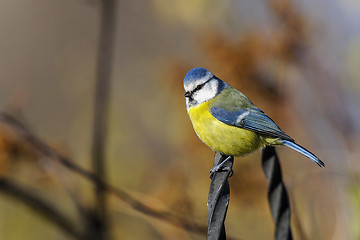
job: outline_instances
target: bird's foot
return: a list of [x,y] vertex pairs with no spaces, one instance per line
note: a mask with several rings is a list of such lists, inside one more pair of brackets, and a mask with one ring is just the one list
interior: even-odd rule
[[230,172],[229,176],[230,178],[233,174],[233,171],[231,167],[230,167],[225,166],[224,168],[224,165],[227,161],[231,159],[231,156],[227,156],[227,158],[219,164],[213,167],[210,171],[210,176],[211,180],[212,178],[216,171],[217,172]]

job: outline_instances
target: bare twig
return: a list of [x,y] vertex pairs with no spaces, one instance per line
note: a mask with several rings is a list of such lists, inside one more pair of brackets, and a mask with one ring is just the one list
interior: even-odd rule
[[[94,112],[93,138],[92,151],[92,159],[94,172],[99,179],[105,181],[106,177],[105,166],[106,166],[105,151],[107,132],[107,118],[110,82],[114,47],[114,41],[116,21],[116,4],[117,0],[103,0],[100,4],[101,10],[100,21],[101,19],[98,52],[96,79],[95,93]],[[95,210],[95,227],[97,224],[97,232],[98,236],[94,239],[108,239],[107,232],[108,220],[106,210],[106,196],[101,185],[97,184],[95,192],[96,203]]]
[[5,194],[17,200],[26,204],[30,209],[34,211],[46,219],[50,223],[52,223],[56,225],[65,232],[77,239],[84,239],[84,236],[79,229],[78,230],[75,223],[70,219],[48,202],[43,199],[37,194],[35,194],[24,186],[22,186],[18,183],[6,178],[0,178],[0,191]]
[[152,208],[134,198],[126,192],[111,185],[98,178],[95,174],[80,167],[68,158],[63,156],[53,149],[47,144],[41,140],[31,132],[21,123],[6,113],[0,111],[0,121],[11,127],[13,129],[36,150],[50,159],[53,159],[58,161],[67,168],[85,178],[104,190],[105,191],[113,195],[126,203],[134,209],[142,213],[159,219],[173,225],[181,227],[189,231],[206,235],[207,230],[207,226],[200,224],[177,215],[169,211],[163,211]]

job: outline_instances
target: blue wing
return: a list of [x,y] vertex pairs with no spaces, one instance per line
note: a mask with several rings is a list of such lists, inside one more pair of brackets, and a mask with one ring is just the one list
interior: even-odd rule
[[253,131],[263,135],[269,136],[286,140],[293,142],[294,140],[282,131],[274,122],[274,121],[258,108],[242,109],[234,111],[229,111],[219,107],[211,107],[210,111],[213,116],[220,121],[226,124]]

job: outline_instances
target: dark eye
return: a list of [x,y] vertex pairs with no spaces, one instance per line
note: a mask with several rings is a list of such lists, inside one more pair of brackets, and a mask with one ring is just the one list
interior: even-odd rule
[[201,84],[196,87],[193,91],[194,92],[195,92],[201,89],[205,84],[206,83],[202,84]]

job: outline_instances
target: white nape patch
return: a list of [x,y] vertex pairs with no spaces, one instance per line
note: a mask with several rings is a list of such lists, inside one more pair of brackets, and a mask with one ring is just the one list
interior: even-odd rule
[[246,116],[250,114],[250,111],[247,111],[239,115],[236,121],[236,123],[240,123]]
[[209,80],[209,79],[213,77],[213,74],[211,72],[207,72],[209,73],[207,74],[203,77],[195,80],[191,82],[184,85],[184,89],[186,92],[190,92],[194,90],[197,86],[204,83]]

